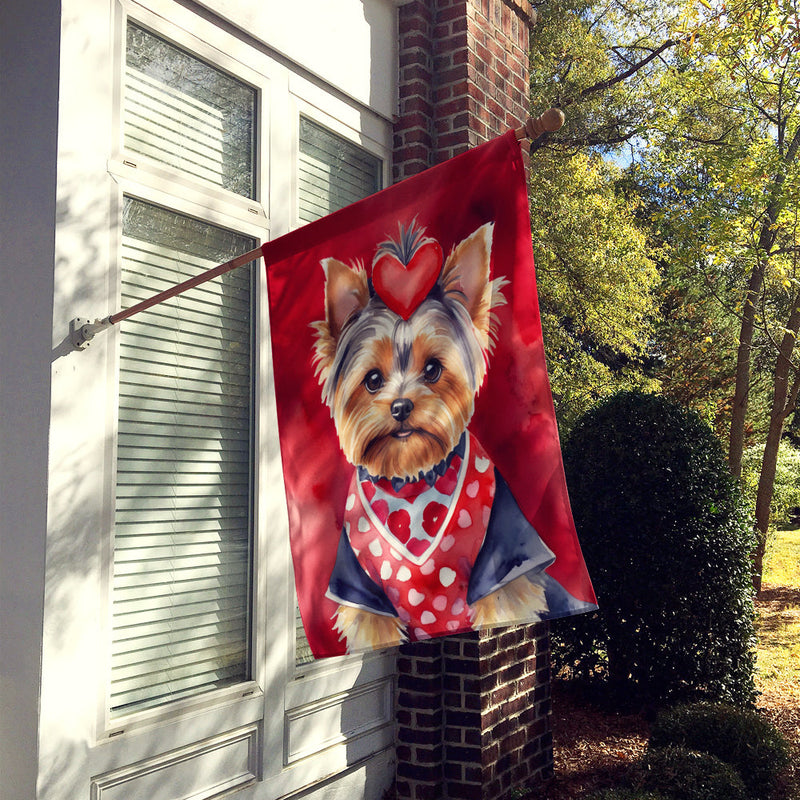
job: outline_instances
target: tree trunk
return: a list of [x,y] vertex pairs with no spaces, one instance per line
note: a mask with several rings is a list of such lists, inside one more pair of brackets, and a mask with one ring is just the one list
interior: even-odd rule
[[755,322],[756,302],[763,285],[765,265],[760,258],[750,277],[745,297],[737,354],[734,395],[730,431],[728,460],[731,471],[737,479],[741,477],[741,466],[744,444],[744,432],[750,384],[750,361]]
[[769,200],[759,234],[756,257],[757,263],[748,283],[743,310],[736,366],[736,380],[730,432],[728,461],[731,471],[738,479],[741,475],[741,464],[744,442],[744,434],[750,382],[750,365],[752,342],[755,323],[756,303],[762,289],[766,265],[776,237],[775,226],[781,207],[780,194],[786,179],[788,169],[794,162],[800,150],[800,126],[795,131],[788,148],[781,152],[781,163],[772,183]]
[[[770,517],[770,507],[773,495],[779,447],[786,418],[794,410],[800,385],[797,373],[791,362],[791,356],[793,352],[800,322],[800,297],[796,297],[779,350],[775,369],[772,401],[769,426],[761,468],[756,500],[755,524],[757,539],[756,548],[753,559],[753,582],[756,593],[761,590],[763,563]],[[794,379],[790,387],[790,380],[794,372]]]

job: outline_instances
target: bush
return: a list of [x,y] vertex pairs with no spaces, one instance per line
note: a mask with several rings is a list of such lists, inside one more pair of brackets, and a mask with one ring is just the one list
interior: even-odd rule
[[680,747],[669,747],[651,751],[645,756],[635,778],[635,785],[644,790],[659,792],[672,800],[747,800],[747,793],[743,781],[734,768],[714,756]]
[[711,754],[735,768],[742,778],[752,797],[769,797],[780,771],[789,764],[788,746],[781,734],[755,711],[736,709],[724,704],[699,703],[677,707],[659,715],[652,728],[650,745],[653,749],[676,745]]
[[564,444],[564,463],[582,549],[600,604],[599,613],[553,624],[554,657],[556,668],[567,667],[575,677],[603,680],[604,691],[619,689],[619,696],[644,704],[703,698],[745,705],[754,700],[754,637],[750,555],[754,542],[752,528],[736,484],[711,429],[697,415],[664,398],[635,392],[622,392],[592,409],[579,421]]

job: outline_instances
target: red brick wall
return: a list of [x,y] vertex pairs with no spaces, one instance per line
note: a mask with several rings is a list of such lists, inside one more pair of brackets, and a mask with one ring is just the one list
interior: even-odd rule
[[444,160],[524,122],[529,110],[527,93],[528,73],[528,39],[533,12],[530,0],[413,0],[399,7],[399,94],[398,112],[394,127],[394,178],[399,180]]
[[550,777],[553,769],[552,740],[550,729],[550,672],[548,627],[545,623],[450,637],[402,646],[398,661],[396,797],[412,800],[498,800],[515,788],[534,786]]
[[[409,800],[498,800],[513,788],[532,785],[552,775],[552,741],[550,730],[549,634],[546,623],[456,636],[403,646],[398,657],[396,797]],[[522,123],[528,115],[528,42],[533,11],[529,0],[411,0],[399,7],[399,105],[394,127],[394,179],[404,179]]]

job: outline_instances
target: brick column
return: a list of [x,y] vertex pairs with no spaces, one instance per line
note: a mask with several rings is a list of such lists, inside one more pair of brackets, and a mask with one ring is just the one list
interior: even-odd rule
[[528,87],[529,31],[535,16],[530,0],[411,0],[399,7],[399,76],[398,111],[394,126],[394,179],[399,180],[460,153],[523,122],[529,112]]
[[[497,800],[514,788],[534,785],[552,775],[552,740],[550,729],[549,627],[544,623],[448,637],[402,646],[398,659],[396,796],[404,800]],[[523,122],[530,111],[528,97],[528,39],[534,14],[530,0],[411,0],[399,7],[399,105],[394,127],[394,177],[397,181],[460,153]]]
[[398,663],[396,798],[412,800],[498,800],[516,788],[535,786],[553,775],[552,737],[550,730],[550,684],[549,629],[546,623],[459,635],[401,646]]
[[445,796],[443,782],[445,711],[443,701],[443,659],[441,638],[401,646],[397,661],[396,757],[397,761],[395,786],[397,798],[407,798],[411,800],[442,800]]

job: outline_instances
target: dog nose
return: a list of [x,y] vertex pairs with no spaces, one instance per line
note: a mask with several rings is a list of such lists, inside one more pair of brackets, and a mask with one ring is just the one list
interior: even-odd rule
[[410,399],[406,398],[398,398],[391,403],[391,414],[393,418],[399,422],[403,422],[409,417],[414,405]]

